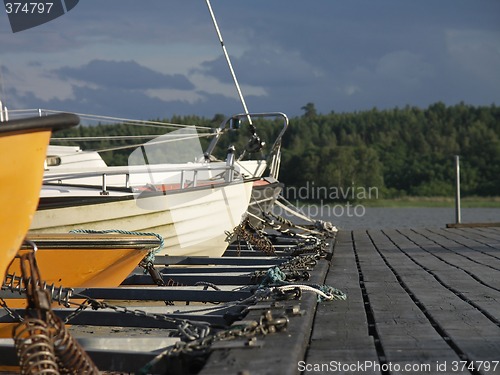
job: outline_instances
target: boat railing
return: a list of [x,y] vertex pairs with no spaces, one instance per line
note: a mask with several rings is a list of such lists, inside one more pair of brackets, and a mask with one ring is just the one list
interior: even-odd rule
[[[289,125],[289,120],[285,113],[279,112],[264,112],[260,113],[244,113],[236,114],[224,120],[216,131],[210,130],[210,136],[212,140],[205,152],[205,155],[211,156],[221,136],[227,130],[233,130],[241,127],[243,121],[248,121],[248,117],[255,118],[282,118],[282,127],[273,144],[268,155],[264,158],[269,169],[269,176],[278,179],[281,160],[281,146],[282,138]],[[10,110],[8,115],[12,118],[19,118],[36,115],[37,116],[45,116],[49,114],[57,113],[57,111],[42,109],[27,109],[23,110]],[[83,119],[87,119],[101,123],[101,121],[127,121],[127,123],[140,125],[145,124],[149,124],[149,121],[144,121],[124,119],[102,116],[96,116],[81,114],[77,114]],[[264,144],[257,135],[257,130],[254,124],[248,123],[252,136],[248,145],[249,152],[254,152],[260,150]],[[242,160],[247,150],[245,150],[238,158],[234,157],[236,161]],[[211,128],[201,127],[197,126],[197,129],[209,130]],[[121,146],[129,148],[133,146]],[[98,153],[103,150],[97,150]]]
[[166,190],[176,190],[237,181],[242,177],[235,165],[228,158],[229,162],[215,166],[209,163],[200,165],[187,165],[183,166],[175,165],[166,166],[158,165],[151,165],[124,167],[106,167],[90,171],[76,171],[45,174],[43,181],[44,185],[69,186],[77,186],[81,188],[100,188],[100,195],[109,195],[110,188],[138,191],[151,187]]
[[[29,117],[41,117],[50,113],[43,113],[43,110],[39,109],[27,109],[17,110],[7,109],[0,100],[0,122]],[[57,111],[50,114],[59,113],[64,111]]]
[[[242,113],[234,115],[224,120],[217,130],[216,134],[207,149],[206,154],[211,155],[214,150],[219,139],[226,130],[232,130],[239,129],[241,126],[243,121],[248,119],[249,117],[254,118],[282,118],[283,122],[282,128],[275,140],[268,156],[269,176],[277,179],[278,177],[281,158],[281,144],[282,138],[289,125],[289,120],[286,114],[279,112],[264,112],[260,113]],[[261,142],[257,135],[257,130],[254,124],[249,123],[248,125],[252,134],[252,138],[250,142],[256,143],[261,143]]]
[[3,103],[0,99],[0,122],[8,121],[9,120],[8,115],[8,111],[7,107],[4,107]]

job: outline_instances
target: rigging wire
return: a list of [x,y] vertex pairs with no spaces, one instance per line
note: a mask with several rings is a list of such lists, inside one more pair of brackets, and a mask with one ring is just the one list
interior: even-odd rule
[[154,135],[145,135],[123,136],[104,136],[72,137],[55,137],[51,138],[51,141],[103,141],[103,140],[107,141],[120,140],[143,139],[153,139],[160,136],[163,136],[163,134],[156,134]]
[[173,139],[166,139],[162,140],[150,141],[146,143],[140,143],[136,144],[119,146],[94,150],[100,152],[106,152],[126,149],[135,148],[147,145],[148,146],[167,143],[176,142],[186,140],[205,138],[211,137],[215,134],[205,134],[201,135],[193,135],[181,137],[177,137]]
[[[105,121],[120,123],[124,125],[139,126],[158,128],[178,128],[193,127],[198,130],[212,131],[213,127],[191,124],[179,124],[161,121],[147,120],[141,120],[117,117],[90,114],[78,113],[73,113],[78,116],[83,120],[94,121],[96,122]],[[41,116],[41,114],[55,114],[63,112],[62,111],[43,109],[25,109],[21,110],[9,110],[9,112],[15,115],[17,114],[21,115],[25,114],[34,113]]]

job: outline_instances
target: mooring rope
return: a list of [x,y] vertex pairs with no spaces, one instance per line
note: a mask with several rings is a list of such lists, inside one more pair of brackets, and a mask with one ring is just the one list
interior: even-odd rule
[[277,265],[268,270],[262,282],[260,283],[259,288],[274,287],[275,289],[284,291],[291,290],[298,288],[302,291],[302,290],[315,292],[318,296],[318,302],[326,300],[346,300],[347,296],[345,293],[338,289],[325,284],[292,284],[286,281],[287,276]]

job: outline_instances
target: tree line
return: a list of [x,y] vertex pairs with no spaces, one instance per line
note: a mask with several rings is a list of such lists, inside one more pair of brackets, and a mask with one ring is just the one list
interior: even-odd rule
[[[304,114],[290,119],[290,125],[282,141],[282,160],[280,178],[286,185],[295,187],[312,186],[347,191],[366,190],[376,188],[380,197],[389,198],[407,196],[452,196],[454,191],[454,155],[460,155],[462,196],[498,196],[500,192],[500,106],[474,106],[461,103],[451,107],[439,102],[424,109],[410,106],[384,110],[375,109],[349,113],[318,114],[312,102],[303,107]],[[66,136],[89,136],[157,134],[159,129],[133,127],[123,124],[84,126],[63,131]],[[261,139],[267,142],[262,152],[267,153],[281,127],[280,121],[258,120],[253,122]],[[223,158],[227,146],[233,143],[238,151],[243,151],[251,133],[243,127],[238,131],[232,132],[220,142],[218,157]],[[193,116],[176,116],[164,122],[197,124],[217,128],[225,116],[218,114],[211,119]],[[102,155],[109,165],[127,164],[127,149]],[[98,144],[82,143],[82,148],[105,148],[110,146],[109,141],[103,140]],[[126,144],[132,141],[122,141],[118,144]],[[203,147],[208,143],[204,139]]]

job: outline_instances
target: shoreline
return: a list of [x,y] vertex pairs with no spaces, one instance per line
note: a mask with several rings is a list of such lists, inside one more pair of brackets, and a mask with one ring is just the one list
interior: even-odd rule
[[[402,198],[376,199],[366,200],[358,200],[353,202],[343,201],[329,201],[323,200],[319,201],[311,200],[294,200],[290,202],[295,205],[299,204],[304,206],[317,204],[328,205],[345,205],[349,203],[351,205],[362,205],[366,207],[406,208],[436,208],[440,207],[445,208],[455,208],[455,199],[451,197],[404,197]],[[461,200],[461,208],[500,208],[500,196],[498,197],[463,197]]]
[[[361,201],[359,202],[367,207],[402,207],[413,208],[411,207],[420,208],[418,207],[427,208],[438,207],[451,208],[455,207],[455,198],[447,197],[406,197],[402,198],[370,200]],[[500,208],[500,197],[463,197],[460,202],[462,208]]]

